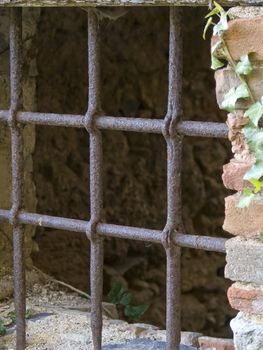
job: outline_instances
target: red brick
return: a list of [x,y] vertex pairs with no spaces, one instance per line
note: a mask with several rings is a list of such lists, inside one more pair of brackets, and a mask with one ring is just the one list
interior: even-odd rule
[[223,181],[225,187],[232,190],[241,191],[245,188],[247,187],[251,187],[251,185],[248,181],[244,180],[243,179],[244,176],[246,172],[250,169],[254,162],[254,160],[245,160],[243,161],[234,159],[233,157],[229,163],[223,166],[223,173],[222,177]]
[[263,287],[257,287],[254,285],[248,284],[250,285],[244,285],[240,283],[235,283],[229,288],[227,293],[229,302],[232,308],[247,313],[252,314],[263,315]]
[[[239,60],[241,56],[248,53],[252,53],[251,57],[256,61],[263,60],[263,18],[255,18],[237,19],[229,21],[229,27],[224,36],[226,43],[231,54],[234,60]],[[218,39],[219,38],[213,36],[212,41],[213,46]]]
[[211,337],[201,337],[200,336],[199,341],[200,350],[212,349],[219,350],[235,350],[234,348],[234,344],[232,339],[213,338]]
[[234,194],[236,195],[229,196],[225,198],[225,220],[223,225],[223,229],[228,232],[234,235],[239,235],[247,238],[252,237],[256,237],[259,233],[263,232],[263,200],[252,200],[248,208],[238,208],[237,206],[241,197],[241,193]]

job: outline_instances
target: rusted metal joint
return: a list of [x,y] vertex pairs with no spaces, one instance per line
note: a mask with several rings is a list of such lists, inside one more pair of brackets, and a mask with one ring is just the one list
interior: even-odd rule
[[15,108],[10,108],[9,112],[8,121],[7,119],[8,125],[11,129],[13,129],[19,126],[18,122],[17,121],[17,109]]
[[163,247],[167,250],[168,249],[173,245],[174,245],[174,241],[175,241],[173,237],[174,237],[176,233],[174,228],[167,226],[166,226],[163,231],[162,234],[162,243]]
[[14,204],[10,210],[9,213],[9,223],[13,226],[17,226],[19,222],[18,217],[20,209],[20,207],[18,205]]
[[88,108],[88,110],[83,119],[83,125],[85,129],[86,129],[88,133],[93,133],[97,131],[98,129],[96,125],[96,118],[98,113],[96,109],[93,106],[92,108]]
[[181,112],[180,114],[174,113],[172,113],[168,111],[164,119],[164,125],[162,131],[162,133],[165,139],[167,140],[171,138],[175,138],[178,134],[179,135],[177,131],[177,124],[180,122],[181,118]]
[[87,238],[93,243],[94,243],[98,240],[99,236],[97,232],[97,226],[99,222],[99,220],[91,218],[87,226],[86,233]]

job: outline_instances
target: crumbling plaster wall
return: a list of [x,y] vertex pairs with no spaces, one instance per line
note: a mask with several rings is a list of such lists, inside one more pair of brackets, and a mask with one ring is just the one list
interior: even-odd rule
[[[164,8],[140,9],[134,8],[124,17],[115,22],[102,23],[103,36],[102,45],[102,80],[104,111],[110,115],[119,115],[145,117],[163,117],[166,111],[167,91],[168,25],[168,10]],[[162,136],[108,131],[103,133],[104,157],[104,169],[105,217],[108,222],[160,229],[164,227],[166,214],[166,148]],[[85,11],[78,9],[43,9],[38,30],[38,110],[44,112],[85,113],[87,105],[87,75],[86,20]],[[36,127],[36,147],[34,155],[34,179],[36,184],[38,201],[38,212],[82,219],[89,218],[88,134],[83,130],[43,127]],[[221,180],[222,166],[229,157],[229,146],[226,141],[191,138],[186,138],[184,149],[184,172],[183,181],[184,215],[187,232],[218,236],[223,235],[222,229],[225,191]],[[189,330],[203,330],[210,334],[228,335],[228,320],[233,316],[226,299],[227,282],[223,277],[224,255],[183,249],[183,328]],[[118,278],[133,291],[138,302],[152,302],[144,320],[164,326],[165,312],[165,257],[162,247],[142,243],[107,239],[105,243],[105,294],[109,290],[111,281]],[[201,39],[205,9],[185,9],[184,18],[185,45],[184,50],[184,102],[186,119],[197,120],[224,121],[226,115],[219,111],[215,101],[213,75],[209,68],[209,44]],[[84,290],[89,289],[89,245],[84,235],[66,232],[38,229],[36,239],[40,251],[33,255],[34,263],[43,270]]]
[[[24,77],[23,84],[23,102],[25,110],[35,110],[36,106],[36,77],[37,73],[36,64],[36,50],[33,43],[40,11],[27,9],[23,11],[23,54],[24,58],[23,73]],[[8,126],[1,123],[0,130],[0,205],[1,209],[11,209],[11,157],[10,134]],[[8,10],[1,8],[0,13],[0,109],[9,109],[9,19]],[[0,222],[0,299],[6,297],[12,290],[12,283],[10,277],[10,272],[12,268],[12,232],[8,223]],[[34,211],[36,206],[35,187],[32,179],[33,166],[32,155],[35,145],[35,128],[32,126],[26,126],[23,131],[24,141],[24,151],[25,171],[24,176],[26,209],[30,211]],[[25,232],[25,249],[26,263],[29,268],[32,264],[31,257],[31,253],[34,243],[32,239],[34,232],[34,228],[27,226]]]

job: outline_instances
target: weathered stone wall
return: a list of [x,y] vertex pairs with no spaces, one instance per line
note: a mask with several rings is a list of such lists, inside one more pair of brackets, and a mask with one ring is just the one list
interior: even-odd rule
[[[24,76],[23,87],[23,102],[25,110],[34,110],[36,101],[36,77],[37,73],[36,66],[36,51],[33,44],[34,37],[36,30],[37,21],[39,14],[39,10],[29,10],[27,9],[23,11],[23,23],[24,61],[23,72]],[[9,29],[9,21],[8,10],[1,9],[0,14],[0,109],[9,109],[9,45],[8,41]],[[11,209],[11,169],[10,146],[10,133],[7,125],[1,124],[0,131],[0,207],[3,209]],[[12,233],[8,223],[1,222],[0,229],[0,299],[5,297],[12,289],[12,285],[9,278],[3,276],[8,276],[12,267]],[[24,147],[25,171],[24,175],[25,187],[25,197],[26,209],[30,211],[34,211],[36,206],[35,189],[32,177],[33,168],[32,155],[35,145],[35,129],[31,126],[25,126],[23,134],[25,140]],[[34,235],[34,229],[31,227],[26,227],[25,234],[26,262],[29,267],[32,263],[30,258],[33,246],[32,236]]]
[[[144,117],[164,117],[166,110],[167,92],[168,24],[168,10],[164,8],[141,9],[134,8],[124,17],[115,22],[105,22],[102,26],[103,107],[107,114]],[[166,213],[166,150],[164,141],[161,136],[119,132],[103,132],[105,215],[107,222],[161,229],[165,225]],[[44,112],[85,113],[87,106],[87,78],[86,17],[84,11],[76,9],[48,9],[42,11],[38,34],[38,110]],[[87,218],[89,213],[88,136],[84,130],[80,130],[46,127],[37,127],[36,147],[34,157],[34,176],[36,184],[38,201],[38,212],[76,218]],[[224,191],[221,178],[222,166],[229,157],[229,146],[226,141],[191,138],[186,138],[184,149],[184,174],[183,179],[184,215],[187,232],[218,236],[222,235]],[[207,334],[228,335],[228,321],[232,314],[226,299],[227,282],[223,277],[224,255],[183,249],[183,328],[189,330],[203,330]],[[111,281],[118,278],[133,291],[138,302],[152,302],[144,320],[164,326],[165,314],[165,257],[162,247],[142,243],[107,239],[105,243],[105,294],[109,291]],[[197,120],[223,121],[226,114],[219,112],[214,95],[214,79],[209,67],[209,44],[202,40],[204,9],[185,9],[184,18],[185,43],[184,52],[184,102],[186,119]],[[84,290],[89,290],[89,246],[85,236],[75,233],[38,229],[36,238],[40,251],[33,256],[35,264],[43,270]]]

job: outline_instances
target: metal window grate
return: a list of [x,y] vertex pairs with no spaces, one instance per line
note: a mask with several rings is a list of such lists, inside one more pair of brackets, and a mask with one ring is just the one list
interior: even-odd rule
[[[183,227],[181,208],[181,179],[182,147],[184,135],[223,138],[227,137],[227,127],[222,123],[186,121],[182,121],[182,37],[180,19],[182,9],[170,7],[169,75],[169,87],[167,113],[164,119],[157,119],[130,118],[106,116],[102,112],[100,104],[100,75],[99,42],[100,38],[98,21],[94,11],[89,11],[88,15],[89,101],[86,115],[69,115],[22,112],[22,10],[18,8],[10,8],[10,109],[0,111],[0,122],[7,122],[10,128],[12,153],[12,210],[0,210],[0,220],[8,220],[13,227],[14,263],[14,286],[15,306],[17,318],[17,330],[16,341],[18,350],[23,350],[25,346],[25,272],[23,252],[23,225],[30,225],[47,227],[85,233],[91,243],[91,325],[93,337],[93,345],[95,350],[101,350],[102,316],[103,255],[103,237],[112,237],[146,241],[162,244],[166,250],[167,260],[167,350],[178,350],[180,341],[180,253],[181,247],[187,247],[219,252],[225,252],[225,243],[226,239],[186,234]],[[102,138],[100,129],[130,131],[163,134],[167,144],[167,222],[163,231],[109,224],[101,222],[103,202],[102,187]],[[22,128],[24,124],[31,124],[86,128],[90,137],[90,221],[78,220],[30,213],[23,211],[23,147]]]

